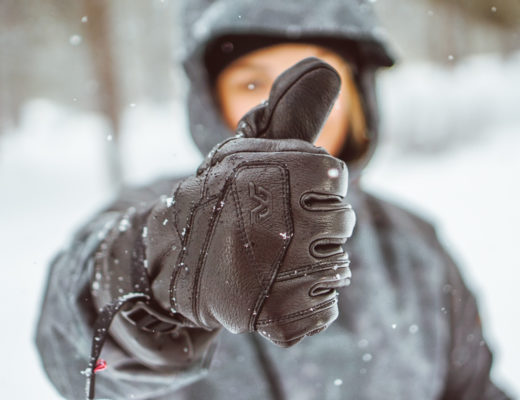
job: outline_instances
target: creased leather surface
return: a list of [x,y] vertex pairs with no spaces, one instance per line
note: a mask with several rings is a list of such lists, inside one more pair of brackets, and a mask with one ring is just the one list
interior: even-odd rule
[[317,59],[311,58],[302,61],[283,73],[274,84],[268,101],[255,108],[244,116],[235,136],[215,146],[194,176],[187,178],[175,189],[171,201],[158,205],[150,218],[156,221],[173,221],[172,228],[180,241],[172,252],[170,244],[163,241],[152,246],[151,253],[161,254],[153,247],[168,245],[170,249],[151,268],[159,271],[151,286],[159,302],[171,312],[181,314],[195,325],[210,330],[221,326],[234,333],[256,331],[278,345],[288,346],[298,342],[306,335],[320,332],[338,317],[336,289],[349,284],[348,256],[344,253],[342,245],[352,233],[355,220],[354,212],[346,202],[348,175],[345,163],[329,155],[325,150],[312,145],[332,108],[340,87],[339,77],[333,68]]

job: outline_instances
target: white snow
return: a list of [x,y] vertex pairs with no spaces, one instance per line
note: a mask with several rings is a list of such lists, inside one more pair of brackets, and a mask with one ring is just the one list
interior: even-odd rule
[[[486,335],[495,353],[494,378],[514,396],[520,395],[520,370],[516,367],[520,353],[520,326],[516,304],[520,304],[520,263],[517,253],[520,194],[520,123],[518,115],[518,95],[520,63],[517,58],[504,61],[492,56],[468,61],[451,70],[439,69],[429,65],[410,65],[395,69],[383,77],[381,91],[384,116],[383,126],[388,135],[364,177],[365,187],[422,213],[435,222],[445,243],[462,265],[465,278],[472,289],[477,293]],[[3,284],[0,299],[3,306],[2,353],[5,361],[0,365],[0,375],[10,378],[3,381],[3,395],[14,398],[56,399],[60,398],[44,375],[33,341],[35,327],[50,259],[66,243],[72,232],[112,197],[106,173],[107,165],[105,158],[107,129],[99,116],[66,109],[44,100],[35,100],[26,105],[17,131],[0,137],[0,240],[2,244]],[[122,126],[121,150],[124,155],[123,168],[127,182],[146,182],[155,177],[175,171],[194,171],[201,159],[187,135],[184,115],[178,104],[159,106],[140,101],[138,107],[128,107]],[[420,327],[410,325],[410,333],[420,332]],[[337,378],[333,384],[342,385]]]
[[4,398],[23,399],[58,399],[58,395],[43,373],[33,340],[40,302],[47,273],[47,264],[59,248],[63,246],[76,227],[107,199],[100,143],[103,138],[95,132],[103,129],[101,122],[93,115],[76,115],[43,101],[35,101],[25,108],[21,126],[18,132],[0,138],[0,242],[2,246],[2,280],[3,288],[0,292],[0,302],[2,306],[2,356],[4,360],[0,367]]
[[339,170],[336,168],[332,168],[328,170],[328,176],[331,178],[337,178],[339,175]]

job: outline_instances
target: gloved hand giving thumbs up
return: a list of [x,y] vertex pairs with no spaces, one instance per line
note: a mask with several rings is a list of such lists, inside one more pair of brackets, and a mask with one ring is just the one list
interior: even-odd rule
[[348,179],[345,164],[312,145],[331,110],[340,88],[339,76],[332,67],[316,59],[306,59],[285,72],[275,81],[268,101],[249,112],[240,122],[237,131],[238,135],[216,146],[199,169],[196,176],[183,181],[174,192],[174,205],[157,210],[157,232],[163,231],[161,223],[167,217],[175,221],[175,237],[172,243],[179,251],[170,252],[161,259],[162,269],[153,284],[153,289],[165,305],[202,327],[210,329],[221,326],[235,333],[257,331],[275,343],[285,347],[294,344],[306,335],[318,332],[334,321],[338,314],[335,288],[345,285],[349,279],[348,258],[342,249],[354,226],[354,213],[345,201]]
[[[153,301],[173,318],[182,319],[185,324],[210,330],[222,327],[234,333],[256,331],[278,345],[286,347],[295,344],[305,336],[320,332],[336,319],[338,313],[336,289],[349,283],[348,257],[342,247],[353,230],[355,215],[346,199],[348,175],[345,163],[329,155],[324,149],[312,146],[340,91],[340,78],[334,69],[318,59],[310,58],[300,62],[280,75],[273,85],[268,101],[256,107],[244,116],[238,125],[237,134],[214,147],[194,176],[187,178],[176,187],[171,198],[158,203],[147,216],[143,236]],[[100,271],[103,276],[109,271]]]

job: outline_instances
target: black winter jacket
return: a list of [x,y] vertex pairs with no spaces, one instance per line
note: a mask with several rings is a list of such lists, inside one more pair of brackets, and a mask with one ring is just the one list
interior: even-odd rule
[[[325,331],[289,349],[278,348],[253,334],[234,335],[227,332],[214,332],[201,343],[198,329],[184,328],[173,338],[135,330],[134,326],[125,321],[112,325],[116,335],[105,344],[102,354],[108,365],[107,370],[97,373],[97,394],[100,398],[121,399],[370,399],[506,399],[489,379],[492,357],[483,337],[475,300],[464,284],[455,264],[439,243],[431,226],[419,218],[360,190],[355,185],[349,192],[359,220],[355,233],[348,245],[352,261],[352,286],[341,289],[339,297],[339,318]],[[85,378],[81,373],[87,365],[93,333],[92,325],[96,315],[89,293],[96,251],[104,244],[107,229],[130,207],[138,207],[169,193],[175,181],[166,180],[144,189],[125,191],[114,205],[97,216],[78,233],[69,248],[57,256],[52,264],[37,335],[37,343],[47,373],[60,392],[68,399],[83,399]],[[180,355],[161,368],[149,365],[143,354],[164,355],[165,351]]]

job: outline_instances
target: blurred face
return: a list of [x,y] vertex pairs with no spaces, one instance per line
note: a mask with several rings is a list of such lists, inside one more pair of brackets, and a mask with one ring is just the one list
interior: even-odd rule
[[341,78],[342,86],[339,96],[323,129],[315,144],[325,148],[332,156],[338,156],[348,134],[349,102],[348,90],[344,90],[346,82],[351,82],[350,73],[348,65],[339,55],[325,48],[316,45],[284,43],[260,49],[247,54],[237,59],[224,69],[217,78],[216,87],[217,94],[224,120],[231,130],[235,130],[238,122],[245,113],[268,98],[271,87],[274,81],[282,72],[303,59],[309,57],[317,57],[331,65],[337,70]]

